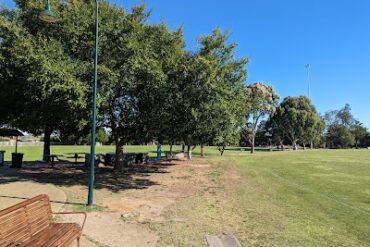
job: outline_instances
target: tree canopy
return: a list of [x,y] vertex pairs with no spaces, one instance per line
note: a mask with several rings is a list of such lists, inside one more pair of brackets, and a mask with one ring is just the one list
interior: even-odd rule
[[267,116],[274,114],[278,103],[279,97],[274,88],[259,82],[246,86],[245,91],[245,98],[246,100],[245,105],[247,114],[246,116],[247,124],[243,131],[243,135],[246,140],[248,140],[251,146],[251,153],[254,153],[255,145],[255,139],[258,127],[260,122]]
[[298,143],[306,142],[311,139],[312,140],[316,135],[321,136],[320,130],[323,130],[322,125],[322,121],[314,106],[312,105],[310,100],[307,97],[301,96],[299,97],[288,97],[283,100],[277,108],[275,112],[269,122],[270,125],[274,131],[275,135],[279,135],[282,140],[285,137],[289,139],[295,151],[298,147]]

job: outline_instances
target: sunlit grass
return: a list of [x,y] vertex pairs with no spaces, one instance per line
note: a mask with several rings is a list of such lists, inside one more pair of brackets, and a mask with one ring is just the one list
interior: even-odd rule
[[[172,243],[176,246],[207,246],[203,235],[225,233],[234,234],[239,238],[244,246],[370,246],[370,150],[309,150],[293,152],[262,152],[252,155],[245,152],[233,153],[227,152],[223,158],[215,156],[209,158],[213,171],[209,174],[210,188],[207,192],[195,198],[182,200],[168,210],[166,214],[168,219],[175,218],[183,218],[185,222],[173,222],[170,227],[164,223],[155,225],[162,236],[162,244]],[[239,177],[229,176],[237,173]]]

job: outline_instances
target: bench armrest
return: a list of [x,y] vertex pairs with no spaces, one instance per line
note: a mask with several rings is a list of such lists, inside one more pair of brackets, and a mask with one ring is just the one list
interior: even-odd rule
[[80,236],[81,236],[86,220],[87,216],[86,212],[52,212],[52,214],[67,215],[75,214],[79,214],[84,215],[84,219],[82,224],[81,227],[81,231]]

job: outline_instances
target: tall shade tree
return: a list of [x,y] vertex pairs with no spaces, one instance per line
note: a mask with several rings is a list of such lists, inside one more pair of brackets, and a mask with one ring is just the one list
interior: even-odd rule
[[326,133],[325,137],[327,146],[330,148],[345,148],[350,147],[354,145],[358,147],[360,143],[362,143],[367,134],[367,129],[363,126],[361,122],[355,119],[351,112],[351,108],[349,104],[347,104],[339,110],[335,110],[326,112],[324,118],[326,122],[327,126]]
[[351,147],[355,144],[355,140],[349,128],[342,124],[334,124],[329,126],[328,126],[326,134],[326,144],[328,148],[347,148]]
[[259,123],[266,117],[274,113],[278,104],[279,97],[278,95],[272,86],[265,85],[264,83],[259,82],[246,86],[245,90],[246,110],[248,113],[246,116],[247,124],[244,128],[242,133],[245,140],[249,141],[251,148],[251,153],[254,153],[255,149],[255,139]]
[[[101,55],[100,69],[102,73],[100,78],[99,101],[99,124],[110,129],[116,146],[116,161],[115,168],[118,172],[123,169],[123,147],[126,142],[145,143],[156,139],[161,143],[170,131],[168,124],[170,117],[167,111],[171,102],[169,98],[178,97],[169,94],[172,85],[175,81],[182,60],[184,43],[181,29],[171,32],[165,24],[150,25],[146,23],[148,15],[143,5],[134,8],[130,14],[120,13],[112,7],[102,14],[102,19],[106,15],[107,27],[102,29],[102,35],[110,38],[103,42],[102,47],[106,44],[106,49]],[[168,112],[174,112],[171,108]],[[172,124],[176,123],[176,118]]]
[[184,141],[188,147],[188,155],[191,159],[191,151],[193,146],[200,145],[202,150],[204,144],[214,143],[215,138],[219,140],[228,138],[231,133],[235,132],[243,120],[244,111],[242,106],[244,101],[243,86],[247,73],[245,67],[248,61],[246,58],[238,59],[235,58],[235,54],[236,44],[227,44],[228,33],[215,29],[211,35],[204,36],[199,40],[200,48],[198,52],[193,54],[188,55],[185,72],[179,88],[183,94],[182,107],[178,109],[183,118],[181,130],[182,136]]
[[351,132],[354,138],[355,143],[355,147],[358,148],[361,142],[363,142],[363,140],[368,134],[368,129],[365,127],[363,125],[360,121],[356,120],[355,120],[351,127]]
[[307,128],[302,137],[300,141],[300,142],[305,150],[306,149],[306,145],[310,143],[310,149],[313,149],[315,145],[319,145],[322,141],[323,135],[325,128],[325,122],[324,120],[321,116],[318,120],[313,118],[308,121],[311,121],[311,123],[307,125]]
[[50,137],[53,131],[72,125],[79,126],[79,112],[86,107],[85,96],[87,92],[86,85],[75,74],[79,69],[76,63],[65,53],[63,44],[58,39],[54,39],[52,35],[57,35],[57,27],[42,27],[37,17],[39,10],[36,3],[32,1],[25,2],[17,1],[19,9],[10,12],[2,11],[0,18],[0,52],[1,62],[0,67],[2,78],[0,84],[1,88],[6,88],[6,96],[0,99],[0,105],[7,105],[10,124],[34,134],[44,134],[44,146],[43,157],[46,161],[50,151]]
[[[273,129],[282,136],[287,137],[290,141],[292,145],[294,150],[298,150],[298,143],[303,141],[306,137],[306,133],[317,126],[321,119],[315,108],[307,97],[302,96],[298,97],[288,97],[284,99],[276,109],[276,111],[273,115],[269,121]],[[320,131],[316,131],[311,133],[313,134],[321,135]]]

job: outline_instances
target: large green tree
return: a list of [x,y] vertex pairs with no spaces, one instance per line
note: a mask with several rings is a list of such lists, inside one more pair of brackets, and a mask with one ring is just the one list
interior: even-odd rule
[[[295,151],[298,147],[298,143],[304,141],[306,137],[307,139],[311,139],[313,137],[307,138],[307,131],[309,132],[321,123],[321,119],[315,108],[307,97],[301,96],[299,97],[288,97],[283,100],[277,108],[275,112],[269,121],[273,129],[275,129],[274,132],[278,133],[281,140],[285,137],[289,139]],[[312,135],[321,135],[320,131],[313,131]]]
[[357,148],[363,138],[366,138],[367,130],[358,120],[356,120],[351,112],[351,108],[349,104],[347,104],[339,110],[335,110],[326,112],[324,117],[326,122],[327,126],[325,137],[326,143],[329,148],[346,148],[354,146],[355,144]]
[[180,123],[180,132],[184,141],[188,147],[188,155],[191,159],[191,149],[197,145],[211,144],[216,140],[226,140],[234,133],[241,124],[243,120],[244,111],[242,106],[244,102],[243,85],[246,78],[246,71],[245,66],[248,61],[247,59],[236,59],[235,54],[236,44],[228,44],[228,33],[215,29],[211,35],[204,36],[199,40],[200,48],[196,53],[189,54],[185,66],[185,72],[179,87],[183,95],[181,103],[182,107],[178,108],[179,112],[183,119]]
[[351,132],[353,136],[355,143],[356,148],[358,148],[361,143],[363,143],[366,138],[368,134],[368,129],[365,127],[363,125],[360,121],[356,120],[355,120],[351,127]]
[[245,106],[248,113],[246,116],[247,124],[244,128],[243,133],[243,137],[250,143],[251,147],[251,153],[254,153],[255,147],[255,139],[259,123],[266,117],[267,117],[275,112],[278,103],[279,97],[272,86],[265,85],[264,83],[256,83],[246,86],[245,90],[246,100]]
[[7,107],[8,117],[8,124],[16,126],[34,134],[44,134],[44,160],[50,152],[50,136],[52,132],[73,125],[76,130],[80,127],[79,115],[86,106],[85,97],[87,90],[86,85],[75,75],[79,68],[72,58],[65,52],[63,44],[59,38],[52,38],[58,35],[57,27],[46,27],[36,18],[39,11],[37,3],[30,1],[17,1],[18,9],[11,11],[2,11],[0,18],[0,36],[1,40],[0,49],[1,58],[0,71],[2,77],[0,85],[4,90],[5,97],[0,97],[1,105]]
[[347,148],[351,147],[355,144],[355,140],[349,128],[342,124],[334,124],[327,127],[326,140],[327,147],[332,148]]

